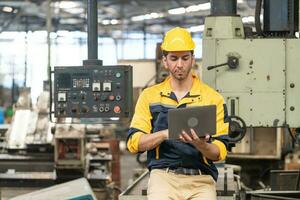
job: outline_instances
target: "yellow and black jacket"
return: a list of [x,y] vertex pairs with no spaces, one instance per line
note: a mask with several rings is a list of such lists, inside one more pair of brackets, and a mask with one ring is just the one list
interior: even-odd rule
[[[217,92],[204,83],[193,73],[193,84],[189,93],[178,102],[175,95],[172,91],[169,77],[163,82],[148,88],[143,91],[138,100],[128,134],[127,141],[127,147],[131,153],[138,153],[138,145],[141,134],[152,134],[158,131],[168,129],[168,123],[167,114],[169,109],[180,108],[192,106],[213,105],[217,105],[217,133],[211,137],[210,142],[218,146],[220,151],[220,155],[219,160],[224,160],[227,154],[228,140],[228,120],[227,109],[222,96]],[[204,157],[193,145],[186,143],[170,140],[165,140],[156,148],[147,152],[147,161],[149,170],[157,168],[169,168],[183,167],[187,168],[200,169],[202,173],[211,175],[216,181],[218,174],[217,169],[212,161]]]

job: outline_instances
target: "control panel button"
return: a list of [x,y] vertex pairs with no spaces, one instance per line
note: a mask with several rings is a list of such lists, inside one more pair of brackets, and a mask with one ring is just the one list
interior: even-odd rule
[[121,95],[117,95],[116,98],[117,101],[120,101],[121,99]]
[[95,92],[99,92],[101,90],[101,86],[100,83],[93,83],[92,86],[92,91]]
[[112,101],[116,98],[115,97],[114,95],[110,95],[109,98],[110,101]]
[[66,100],[66,93],[64,92],[59,92],[58,95],[58,101],[61,102],[65,102]]
[[121,111],[121,110],[120,106],[115,106],[113,110],[114,110],[115,113],[120,113]]
[[104,82],[103,85],[103,91],[111,91],[112,87],[111,82]]
[[121,76],[121,73],[119,72],[118,72],[114,75],[118,78],[122,77]]

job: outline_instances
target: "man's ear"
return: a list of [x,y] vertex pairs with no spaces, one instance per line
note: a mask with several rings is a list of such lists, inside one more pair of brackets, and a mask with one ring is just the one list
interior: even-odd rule
[[167,60],[166,56],[163,56],[162,59],[163,65],[166,70],[168,70],[167,61]]
[[195,55],[192,55],[192,67],[194,67],[196,63]]

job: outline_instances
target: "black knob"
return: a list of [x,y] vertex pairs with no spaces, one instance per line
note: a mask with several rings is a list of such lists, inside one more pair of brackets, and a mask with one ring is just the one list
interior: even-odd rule
[[295,109],[294,105],[293,107],[292,105],[290,108],[291,111],[294,111]]
[[293,84],[292,82],[290,85],[291,88],[294,88],[295,86],[294,82]]

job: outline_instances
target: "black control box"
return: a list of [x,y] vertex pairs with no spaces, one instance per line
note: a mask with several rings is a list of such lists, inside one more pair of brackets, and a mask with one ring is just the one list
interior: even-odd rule
[[132,113],[132,66],[123,66],[120,65],[116,66],[94,66],[85,67],[81,66],[73,67],[55,67],[54,70],[54,116],[58,118],[65,118],[69,117],[74,118],[130,118]]

